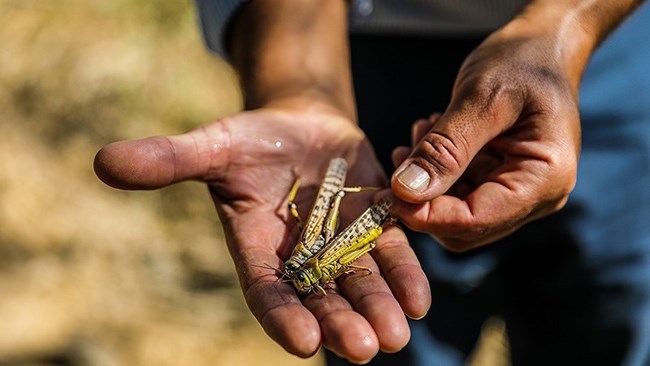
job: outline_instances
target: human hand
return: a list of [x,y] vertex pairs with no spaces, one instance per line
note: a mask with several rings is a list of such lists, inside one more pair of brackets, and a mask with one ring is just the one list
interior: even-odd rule
[[[109,185],[124,189],[155,189],[188,179],[207,182],[225,231],[228,248],[233,259],[247,304],[268,335],[291,353],[303,357],[312,356],[322,345],[353,362],[366,362],[380,350],[392,353],[402,348],[408,341],[410,334],[404,314],[413,318],[423,317],[429,307],[430,297],[428,283],[404,235],[398,227],[390,226],[376,242],[377,246],[369,256],[362,257],[358,263],[374,270],[372,275],[351,275],[340,278],[337,288],[324,297],[313,294],[300,299],[290,284],[279,282],[277,273],[263,266],[267,264],[279,269],[296,242],[295,221],[287,214],[286,197],[297,172],[301,176],[302,194],[311,190],[312,195],[299,194],[297,205],[304,218],[331,157],[344,157],[350,165],[346,185],[378,186],[384,184],[385,178],[363,133],[347,119],[331,113],[301,111],[283,106],[240,113],[206,125],[183,135],[120,142],[108,145],[99,152],[95,161],[96,174]],[[371,204],[371,197],[366,193],[345,196],[341,225],[345,225]]]
[[451,251],[463,251],[492,242],[511,233],[527,223],[557,211],[564,205],[575,183],[580,144],[580,126],[577,103],[578,82],[582,69],[571,56],[570,46],[559,43],[558,38],[519,19],[487,38],[466,60],[460,70],[453,90],[451,103],[444,114],[416,122],[413,128],[413,149],[402,147],[395,150],[393,156],[398,168],[392,178],[392,187],[399,200],[394,205],[394,214],[412,229],[430,233]]

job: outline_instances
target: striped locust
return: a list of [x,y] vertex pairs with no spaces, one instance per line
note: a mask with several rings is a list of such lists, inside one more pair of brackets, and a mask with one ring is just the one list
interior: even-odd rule
[[306,222],[301,219],[294,202],[299,186],[299,178],[294,183],[289,194],[289,210],[298,222],[301,232],[300,238],[289,259],[284,262],[282,274],[290,281],[299,293],[316,292],[326,296],[323,286],[343,274],[351,273],[358,269],[372,271],[367,268],[354,265],[353,262],[375,247],[374,241],[383,231],[382,225],[389,219],[389,211],[392,202],[387,198],[381,200],[371,206],[336,236],[341,201],[346,193],[376,190],[376,188],[344,187],[347,164],[344,159],[332,159]]

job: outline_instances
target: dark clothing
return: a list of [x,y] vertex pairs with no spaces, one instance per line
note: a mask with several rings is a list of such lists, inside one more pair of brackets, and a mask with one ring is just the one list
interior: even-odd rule
[[[412,323],[412,339],[406,349],[395,355],[379,355],[370,365],[461,365],[474,346],[484,320],[495,315],[505,318],[513,365],[650,365],[650,42],[650,4],[646,4],[602,45],[592,59],[584,78],[580,94],[583,144],[576,187],[566,207],[556,214],[528,225],[504,240],[464,254],[449,253],[426,235],[410,233],[410,239],[431,282],[433,303],[426,319]],[[387,171],[393,171],[389,153],[396,145],[410,145],[410,126],[417,119],[446,108],[455,76],[465,57],[482,39],[442,39],[379,35],[351,36],[353,74],[361,126],[368,135]],[[346,363],[328,353],[329,366]]]

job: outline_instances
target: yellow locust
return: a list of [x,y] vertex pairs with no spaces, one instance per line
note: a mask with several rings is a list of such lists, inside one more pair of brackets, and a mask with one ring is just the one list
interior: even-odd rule
[[299,293],[317,292],[323,295],[327,295],[322,286],[343,274],[350,273],[357,269],[371,270],[352,263],[375,247],[374,240],[383,232],[383,224],[389,219],[390,199],[385,198],[372,205],[348,226],[336,235],[341,200],[346,193],[376,190],[376,188],[352,187],[344,187],[344,183],[347,165],[344,159],[333,159],[330,163],[306,223],[301,220],[293,200],[297,194],[299,179],[294,183],[289,195],[289,206],[291,214],[297,219],[302,231],[299,241],[293,251],[291,256],[283,265],[283,276],[288,278]]

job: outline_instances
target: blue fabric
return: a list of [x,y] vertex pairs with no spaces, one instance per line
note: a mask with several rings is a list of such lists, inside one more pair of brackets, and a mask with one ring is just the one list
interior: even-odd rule
[[203,39],[207,47],[221,57],[228,60],[228,55],[226,51],[228,27],[230,26],[230,22],[241,6],[243,6],[246,0],[196,0],[196,7],[203,35]]

